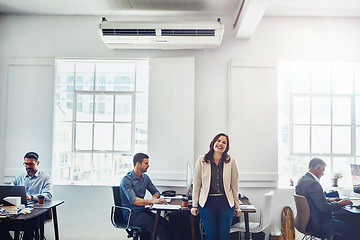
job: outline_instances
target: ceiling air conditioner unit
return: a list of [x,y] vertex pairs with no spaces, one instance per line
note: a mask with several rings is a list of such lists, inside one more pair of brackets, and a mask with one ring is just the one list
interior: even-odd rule
[[99,26],[99,34],[106,45],[111,49],[215,49],[219,47],[221,43],[224,31],[224,26],[218,19],[218,22],[160,22],[135,22],[107,21],[104,17],[102,22]]

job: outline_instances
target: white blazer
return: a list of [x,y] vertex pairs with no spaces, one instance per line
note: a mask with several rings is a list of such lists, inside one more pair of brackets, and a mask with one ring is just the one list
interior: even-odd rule
[[[210,188],[211,174],[211,163],[204,163],[204,155],[198,158],[195,166],[193,187],[192,196],[192,207],[198,207],[199,204],[203,208],[207,200]],[[224,163],[223,172],[223,181],[225,193],[230,207],[233,207],[235,203],[235,208],[239,208],[238,189],[238,170],[236,162],[234,158],[230,157],[230,161],[228,163]]]

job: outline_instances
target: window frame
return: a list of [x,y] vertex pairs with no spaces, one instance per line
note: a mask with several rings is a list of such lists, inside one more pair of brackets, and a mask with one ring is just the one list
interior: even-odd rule
[[[137,149],[136,142],[137,130],[139,125],[146,127],[145,138],[148,139],[149,81],[149,59],[123,60],[110,60],[88,59],[57,59],[56,63],[55,90],[54,98],[55,106],[59,100],[57,98],[64,94],[67,96],[63,106],[68,105],[69,94],[72,94],[72,107],[71,120],[64,121],[56,119],[56,110],[54,110],[53,165],[52,169],[54,178],[54,183],[61,185],[110,185],[119,182],[122,176],[132,168],[132,162],[130,159]],[[96,84],[101,76],[97,72],[96,63],[108,63],[115,63],[134,64],[133,76],[128,75],[133,78],[132,89],[119,91],[115,89],[115,79],[114,77],[112,90],[98,90]],[[118,156],[123,156],[126,160],[125,167],[120,175],[116,175],[116,169],[112,169],[112,174],[110,178],[114,177],[114,172],[117,179],[108,181],[97,181],[97,172],[96,163],[100,159],[101,153],[104,158],[105,166],[110,158],[112,168],[116,168]],[[111,145],[111,149],[95,149],[95,132],[96,124],[111,124],[112,133]],[[61,150],[56,150],[56,123],[67,124],[71,125],[71,149],[67,151]],[[84,86],[76,86],[79,84],[77,76],[77,63],[85,63],[93,63],[94,67],[92,78],[93,83],[89,85],[90,89],[82,90]],[[96,120],[97,109],[96,96],[112,96],[112,101],[111,120]],[[91,147],[88,149],[79,149],[76,144],[78,140],[77,129],[79,123],[86,123],[91,124],[92,131],[91,142]],[[129,149],[116,149],[116,125],[125,123],[130,125],[130,133],[131,137]],[[121,120],[116,120],[116,112],[117,96],[131,96],[130,117],[128,121]],[[80,168],[83,162],[82,158],[91,153],[91,160],[89,163],[91,170],[91,181],[78,181],[74,178],[75,170]],[[82,95],[85,96],[91,96],[92,100],[88,101],[89,105],[92,109],[88,113],[92,115],[91,120],[79,120],[77,115],[78,111],[78,104],[86,102],[79,102],[78,98]],[[60,62],[74,62],[73,76],[68,76],[58,84],[58,69],[57,64]],[[145,118],[137,119],[137,99],[139,96],[144,97],[146,105],[140,107],[145,110]],[[142,81],[143,75],[138,79],[138,64],[145,66],[146,75],[145,86],[141,84],[142,89],[137,88],[138,81]],[[60,175],[55,172],[62,169],[62,165],[66,165],[69,170],[69,180],[62,180]],[[140,143],[140,148],[147,148],[147,141],[144,143]],[[69,89],[69,78],[73,78],[72,85],[72,89]],[[86,80],[82,79],[82,84],[89,84]],[[74,165],[74,161],[79,161],[81,162]],[[99,83],[99,87],[105,85]],[[141,116],[144,112],[138,112]],[[108,104],[105,100],[104,104]],[[144,134],[143,130],[140,134]],[[138,140],[142,140],[141,136]]]

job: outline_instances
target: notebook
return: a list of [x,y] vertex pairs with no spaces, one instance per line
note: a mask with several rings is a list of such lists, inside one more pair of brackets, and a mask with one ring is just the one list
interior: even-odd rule
[[21,204],[27,204],[27,200],[26,196],[25,187],[23,186],[18,186],[4,185],[0,185],[0,204],[3,204],[3,198],[10,196],[20,196],[21,198]]

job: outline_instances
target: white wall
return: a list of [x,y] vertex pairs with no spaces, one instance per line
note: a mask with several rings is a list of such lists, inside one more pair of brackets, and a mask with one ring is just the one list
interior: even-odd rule
[[[194,147],[195,157],[207,152],[209,142],[216,133],[228,130],[228,72],[230,59],[263,59],[275,61],[284,60],[360,61],[360,33],[359,29],[360,19],[280,18],[263,18],[251,40],[247,41],[235,40],[232,28],[232,19],[224,17],[222,21],[226,25],[225,35],[221,48],[215,51],[189,50],[184,51],[140,50],[109,50],[101,41],[97,32],[97,25],[100,21],[101,17],[42,17],[20,16],[0,16],[0,160],[0,169],[4,169],[4,158],[5,142],[8,136],[5,136],[5,121],[7,92],[8,66],[11,57],[61,57],[142,58],[195,56],[195,118]],[[100,234],[104,239],[126,239],[124,233],[112,227],[109,218],[112,201],[110,187],[54,186],[54,198],[65,199],[65,204],[59,207],[58,211],[61,239],[99,239]],[[267,232],[275,225],[280,226],[281,209],[288,204],[295,212],[291,189],[257,188],[240,188],[240,192],[248,196],[255,205],[260,206],[262,195],[270,190],[275,190],[273,221],[272,225]],[[46,226],[47,239],[52,239],[52,227]],[[51,153],[42,154],[43,161],[51,162]],[[37,138],[45,138],[48,133],[39,131]],[[38,86],[40,91],[54,91],[43,86]],[[0,170],[0,178],[2,183],[4,174]],[[21,159],[7,159],[7,161],[21,161]],[[264,159],[264,161],[276,161],[276,159]],[[51,141],[46,148],[51,149]],[[233,156],[238,160],[243,156]],[[255,214],[251,218],[255,219],[259,216]],[[241,112],[233,113],[241,116]],[[248,99],[249,102],[257,99]]]

